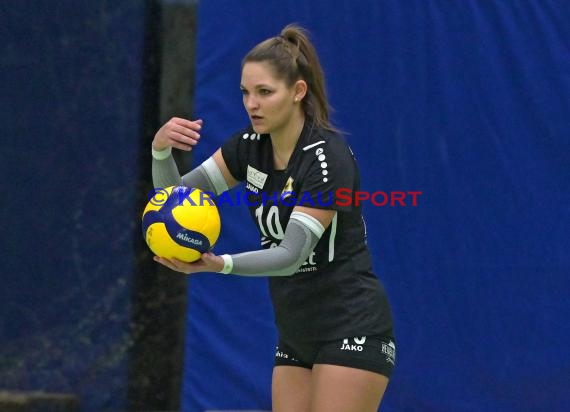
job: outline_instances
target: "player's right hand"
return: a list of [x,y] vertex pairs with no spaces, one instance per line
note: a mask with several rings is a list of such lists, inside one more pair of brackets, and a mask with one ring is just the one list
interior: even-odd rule
[[173,117],[159,129],[154,138],[152,145],[154,150],[161,151],[171,147],[186,151],[191,151],[193,146],[197,145],[200,138],[200,131],[203,124],[203,120],[199,119],[192,121],[183,118]]

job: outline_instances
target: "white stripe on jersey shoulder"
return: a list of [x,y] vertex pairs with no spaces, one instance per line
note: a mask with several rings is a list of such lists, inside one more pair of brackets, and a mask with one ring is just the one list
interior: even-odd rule
[[205,161],[200,165],[203,167],[206,174],[210,180],[214,187],[217,196],[229,189],[227,183],[224,178],[221,171],[212,156]]
[[317,142],[304,147],[302,148],[304,149],[301,150],[306,151],[310,149],[321,144],[325,143],[325,141],[323,140]]
[[320,239],[325,230],[323,226],[317,219],[310,215],[302,212],[295,211],[291,213],[290,219],[294,219],[298,221],[310,229],[312,233]]

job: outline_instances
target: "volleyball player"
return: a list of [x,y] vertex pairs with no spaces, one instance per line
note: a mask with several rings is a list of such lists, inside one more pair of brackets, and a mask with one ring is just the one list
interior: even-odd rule
[[155,188],[182,184],[219,194],[244,181],[251,215],[260,233],[261,250],[231,255],[203,254],[199,261],[192,263],[156,257],[156,261],[181,273],[216,272],[231,275],[268,277],[279,337],[272,380],[273,412],[327,411],[377,411],[395,363],[395,344],[390,309],[384,289],[373,272],[360,207],[339,202],[335,192],[339,189],[357,191],[359,187],[359,172],[354,156],[341,134],[331,125],[323,72],[317,54],[304,28],[289,24],[279,35],[265,40],[253,48],[242,61],[241,89],[250,124],[233,135],[206,161],[181,177],[171,154],[171,149],[191,150],[199,142],[203,121],[173,118],[156,133],[153,143],[153,177]]

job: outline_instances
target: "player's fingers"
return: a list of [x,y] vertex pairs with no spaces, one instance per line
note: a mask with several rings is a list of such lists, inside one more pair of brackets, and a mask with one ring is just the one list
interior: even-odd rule
[[171,119],[173,123],[196,131],[200,130],[203,124],[203,120],[199,119],[192,121],[182,118],[175,117]]
[[168,137],[168,141],[167,145],[176,148],[187,151],[191,151],[192,147],[198,144],[198,141],[183,135],[176,133],[171,133]]
[[155,255],[153,259],[157,262],[167,267],[172,270],[177,270],[175,267],[168,259],[156,256]]
[[173,265],[177,268],[177,270],[183,273],[190,274],[202,271],[205,267],[202,261],[199,260],[194,262],[186,262],[179,260],[175,258],[169,259]]
[[175,267],[180,268],[184,267],[184,266],[188,265],[188,263],[180,260],[176,258],[172,257],[174,258],[169,259],[169,260]]
[[215,257],[217,256],[210,252],[206,252],[201,255],[201,259],[206,263],[210,263],[215,262]]
[[169,133],[169,138],[174,141],[180,142],[180,143],[189,145],[193,146],[198,144],[198,139],[193,138],[179,133],[174,132],[170,132],[172,133]]
[[192,146],[187,144],[174,141],[172,141],[170,145],[171,147],[179,149],[185,151],[190,151],[192,150]]
[[192,128],[187,127],[179,124],[171,124],[169,128],[171,133],[177,133],[181,135],[186,136],[193,139],[198,139],[201,137],[200,136],[199,132]]

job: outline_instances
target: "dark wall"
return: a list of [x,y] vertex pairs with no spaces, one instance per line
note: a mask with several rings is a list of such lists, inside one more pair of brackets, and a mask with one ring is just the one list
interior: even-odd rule
[[141,238],[139,218],[150,186],[149,141],[160,122],[161,4],[156,1],[39,1],[17,1],[1,7],[0,20],[2,91],[0,95],[1,150],[0,177],[4,193],[0,218],[4,232],[0,241],[0,269],[3,283],[0,293],[0,389],[72,393],[80,398],[83,411],[109,411],[177,408],[180,380],[181,338],[185,303],[185,285],[183,277],[173,282],[157,271]]
[[[140,238],[136,245],[137,265],[132,287],[133,299],[132,308],[134,329],[133,334],[134,343],[129,360],[129,410],[135,411],[150,410],[178,410],[180,406],[180,393],[182,382],[187,293],[187,277],[171,271],[155,263],[147,246]],[[149,1],[146,15],[145,32],[142,117],[142,132],[139,181],[141,189],[138,194],[141,207],[148,201],[147,196],[152,187],[151,180],[151,168],[150,143],[157,129],[172,116],[191,118],[194,86],[194,60],[195,38],[197,27],[196,2],[189,0],[168,1]],[[190,153],[178,153],[173,154],[181,169],[187,168],[191,160]]]

